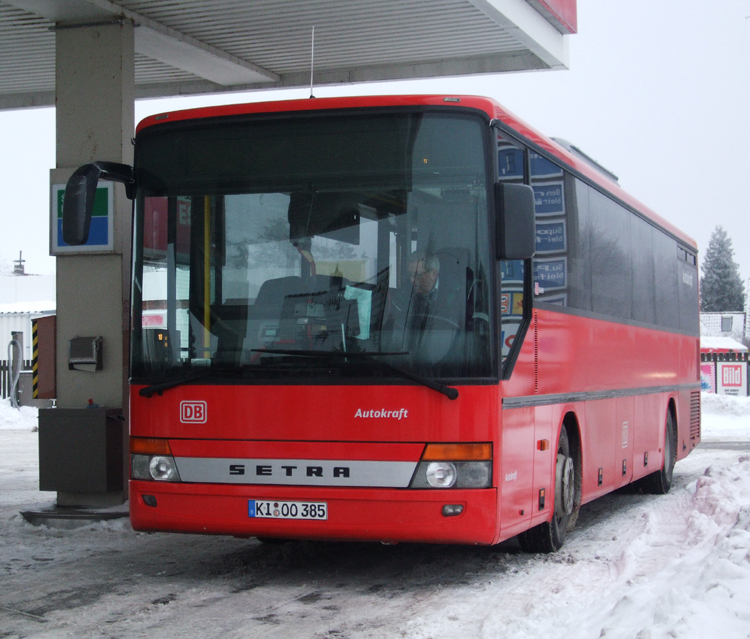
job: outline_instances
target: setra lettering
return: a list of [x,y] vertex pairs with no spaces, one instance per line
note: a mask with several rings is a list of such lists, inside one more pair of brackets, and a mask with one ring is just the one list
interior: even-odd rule
[[[300,467],[296,465],[284,464],[255,464],[254,474],[258,477],[280,477],[297,478],[301,479],[301,475],[311,478],[337,478],[346,479],[351,477],[351,468],[348,466],[338,466],[328,467],[313,465]],[[241,476],[246,475],[246,464],[229,464],[228,469],[229,475],[236,476]]]

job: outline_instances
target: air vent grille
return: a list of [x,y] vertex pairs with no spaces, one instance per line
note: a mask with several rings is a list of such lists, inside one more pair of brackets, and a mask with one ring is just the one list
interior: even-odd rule
[[692,440],[700,438],[701,430],[701,408],[700,391],[691,391],[690,400],[690,439]]

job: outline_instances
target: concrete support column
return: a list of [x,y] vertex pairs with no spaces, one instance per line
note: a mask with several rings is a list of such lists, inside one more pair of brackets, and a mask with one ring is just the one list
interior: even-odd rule
[[[126,198],[124,187],[116,183],[114,199],[114,249],[109,252],[57,255],[57,406],[61,408],[85,408],[90,398],[102,408],[122,410],[125,417],[123,474],[127,465],[129,277],[130,273],[131,201]],[[74,169],[90,161],[104,160],[133,164],[134,96],[134,28],[132,23],[118,23],[88,26],[58,24],[56,32],[56,86],[57,168],[51,172],[52,183],[65,183]],[[95,372],[68,370],[69,339],[84,336],[102,336],[103,369]],[[97,506],[123,503],[126,498],[126,488],[117,493],[58,493],[58,505]]]

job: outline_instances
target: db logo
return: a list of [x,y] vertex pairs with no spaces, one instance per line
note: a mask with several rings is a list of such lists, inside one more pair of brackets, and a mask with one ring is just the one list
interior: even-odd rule
[[204,401],[182,401],[180,405],[180,420],[184,423],[206,423],[207,419],[207,403]]

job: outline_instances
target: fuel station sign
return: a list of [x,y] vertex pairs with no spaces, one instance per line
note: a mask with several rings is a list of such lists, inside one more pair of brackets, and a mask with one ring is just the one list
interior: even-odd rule
[[78,246],[70,246],[64,242],[62,230],[62,215],[66,184],[51,184],[51,255],[57,255],[71,253],[110,252],[114,250],[114,186],[112,182],[101,181],[97,187],[95,195],[88,240],[85,244]]

